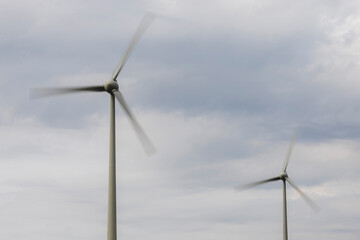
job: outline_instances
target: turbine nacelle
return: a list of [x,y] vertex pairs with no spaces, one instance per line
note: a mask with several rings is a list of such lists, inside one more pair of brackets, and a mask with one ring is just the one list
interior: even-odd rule
[[113,91],[115,91],[119,90],[119,86],[117,82],[112,79],[110,80],[104,84],[104,86],[105,90],[109,93],[113,93]]
[[284,181],[287,181],[285,180],[289,177],[288,176],[287,172],[282,172],[279,176],[280,179]]

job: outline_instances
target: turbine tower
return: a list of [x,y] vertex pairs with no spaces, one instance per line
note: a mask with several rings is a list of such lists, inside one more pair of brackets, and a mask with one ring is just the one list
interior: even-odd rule
[[137,43],[146,30],[150,25],[154,19],[154,14],[147,13],[143,18],[128,47],[120,62],[110,80],[103,85],[78,87],[52,88],[41,88],[31,89],[30,96],[35,98],[44,97],[61,94],[84,92],[106,92],[110,94],[110,135],[109,158],[109,177],[108,200],[108,221],[107,240],[117,240],[116,205],[116,149],[115,126],[115,98],[118,100],[142,144],[147,155],[151,155],[156,152],[155,148],[147,136],[130,110],[122,94],[119,89],[119,86],[117,82],[117,78]]
[[270,182],[282,180],[283,192],[283,240],[288,240],[288,233],[287,214],[287,210],[286,187],[286,182],[288,182],[302,197],[306,202],[314,211],[318,211],[319,207],[300,189],[288,175],[287,171],[287,168],[291,154],[296,138],[296,134],[294,134],[289,147],[285,161],[283,166],[282,171],[279,176],[260,181],[255,182],[244,185],[241,185],[237,187],[236,188],[241,191],[244,190],[260,185]]

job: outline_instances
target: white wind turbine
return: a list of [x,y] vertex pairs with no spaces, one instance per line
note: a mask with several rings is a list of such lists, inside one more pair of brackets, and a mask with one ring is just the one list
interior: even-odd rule
[[241,185],[237,187],[236,188],[241,191],[244,190],[260,185],[270,182],[282,180],[283,184],[283,236],[283,240],[288,240],[288,234],[287,213],[286,186],[286,182],[288,182],[301,196],[306,202],[314,211],[318,211],[319,207],[300,189],[288,175],[287,171],[287,168],[292,150],[293,147],[296,139],[296,135],[295,133],[290,144],[286,158],[283,166],[282,171],[279,176],[278,176],[264,180],[251,183],[245,185]]
[[115,130],[115,98],[118,100],[141,142],[147,155],[153,155],[156,151],[153,145],[133,115],[124,99],[122,94],[119,90],[119,86],[117,82],[117,78],[137,43],[146,30],[150,25],[154,19],[154,15],[149,13],[144,16],[127,49],[115,71],[112,76],[112,78],[103,85],[78,87],[52,88],[41,88],[31,89],[30,96],[35,98],[63,94],[81,92],[106,92],[110,94],[110,135],[109,158],[109,177],[108,200],[108,215],[107,240],[117,240],[116,208],[116,153]]

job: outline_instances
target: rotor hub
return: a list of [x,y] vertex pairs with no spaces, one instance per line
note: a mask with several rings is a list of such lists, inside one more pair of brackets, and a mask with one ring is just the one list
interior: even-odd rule
[[282,172],[279,177],[284,181],[288,178],[288,176],[287,172]]
[[107,92],[111,93],[115,90],[118,90],[119,88],[119,86],[117,82],[111,79],[112,80],[110,80],[104,84],[104,87]]

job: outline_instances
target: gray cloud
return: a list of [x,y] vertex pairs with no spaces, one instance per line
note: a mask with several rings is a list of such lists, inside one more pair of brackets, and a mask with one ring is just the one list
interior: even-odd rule
[[120,76],[119,83],[125,97],[158,149],[158,154],[147,159],[121,110],[117,111],[118,201],[118,217],[119,237],[130,239],[182,239],[186,238],[209,239],[227,238],[232,239],[278,239],[281,235],[281,185],[274,183],[244,192],[236,192],[233,188],[238,185],[275,176],[280,173],[290,139],[295,129],[300,131],[288,169],[292,178],[323,209],[315,215],[295,191],[289,189],[289,230],[291,238],[359,239],[358,187],[359,183],[358,108],[358,16],[359,4],[355,1],[304,1],[297,3],[282,1],[225,1],[217,2],[191,1],[128,1],[72,1],[0,2],[1,51],[0,62],[0,210],[0,239],[73,239],[98,239],[106,236],[108,132],[108,96],[104,94],[73,95],[28,101],[28,91],[30,87],[102,84],[110,77],[144,12],[150,10],[159,16],[140,42]]

